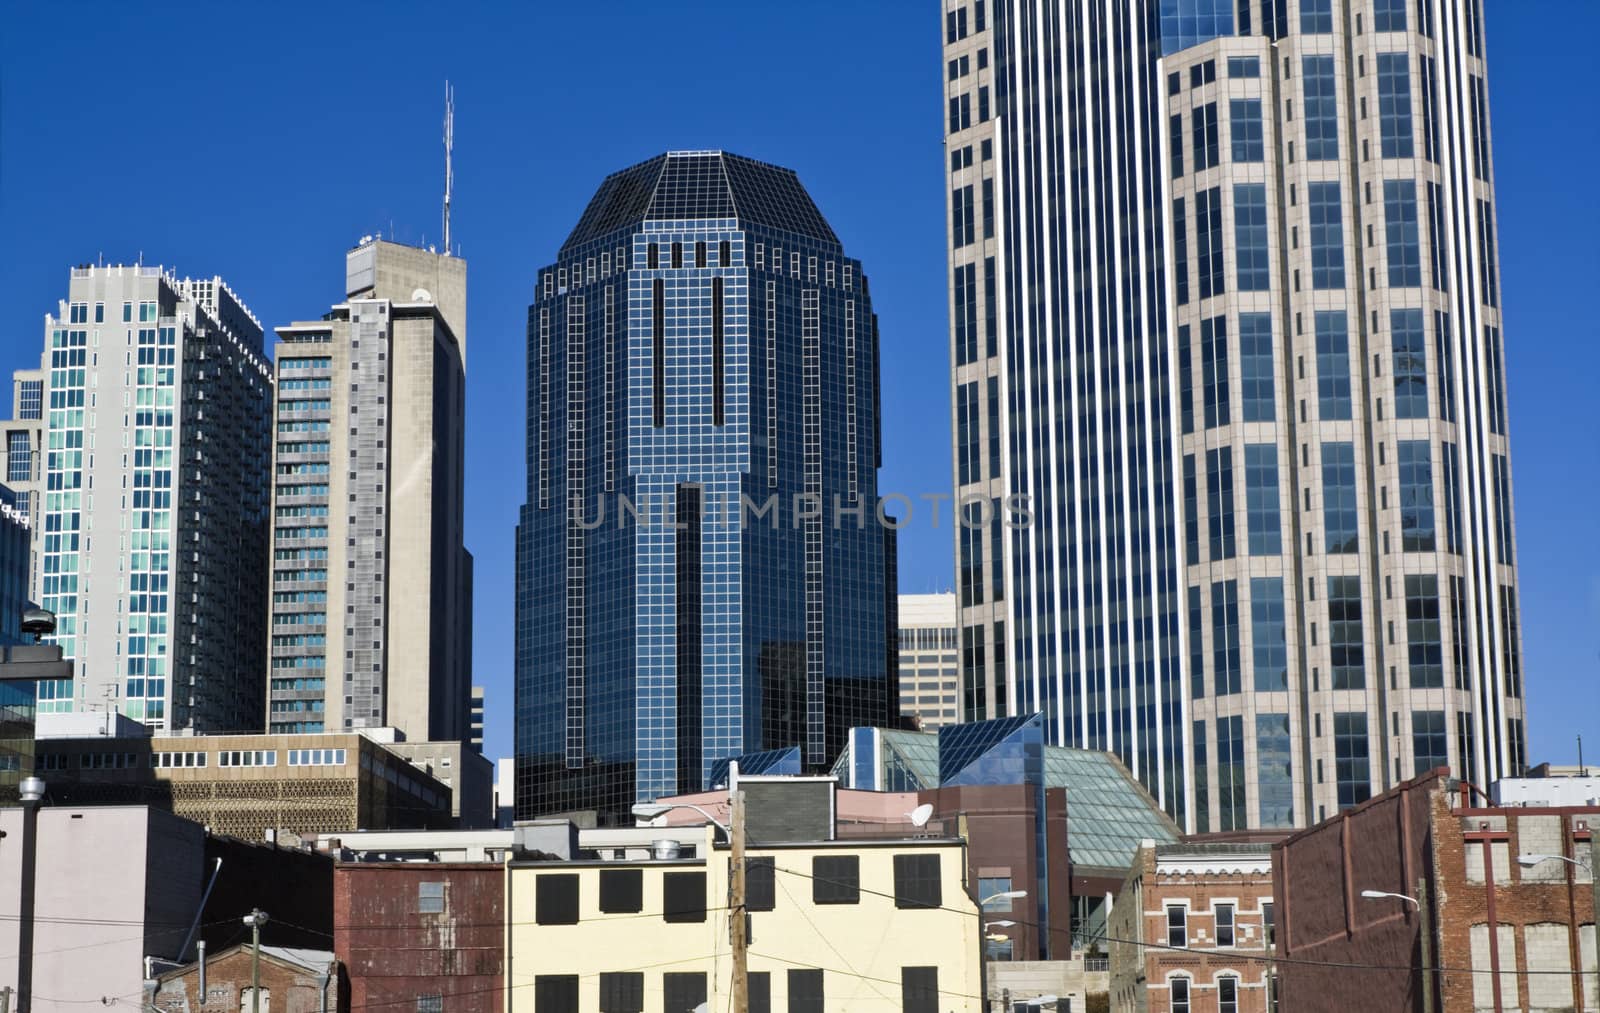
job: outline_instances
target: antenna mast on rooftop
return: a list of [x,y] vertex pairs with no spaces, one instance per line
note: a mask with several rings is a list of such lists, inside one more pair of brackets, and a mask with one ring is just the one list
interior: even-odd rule
[[444,255],[448,257],[451,253],[450,222],[451,198],[453,187],[453,170],[452,163],[453,141],[453,89],[447,80],[445,89],[446,105],[443,132],[443,138],[445,153],[445,184],[443,204],[443,245]]

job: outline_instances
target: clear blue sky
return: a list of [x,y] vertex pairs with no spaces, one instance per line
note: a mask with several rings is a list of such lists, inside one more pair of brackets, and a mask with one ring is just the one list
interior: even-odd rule
[[[10,6],[0,38],[0,232],[8,246],[0,276],[0,369],[37,364],[44,315],[65,295],[68,266],[87,261],[162,263],[185,275],[224,276],[267,327],[319,315],[341,296],[343,251],[364,233],[437,242],[442,181],[440,126],[444,78],[457,87],[455,235],[469,264],[468,547],[477,555],[475,678],[490,688],[489,752],[510,752],[513,525],[523,492],[523,332],[536,269],[549,262],[603,175],[666,149],[723,148],[795,168],[849,250],[869,271],[883,336],[885,465],[881,488],[916,495],[950,490],[939,5],[924,3],[411,5],[19,4]],[[1595,537],[1600,342],[1592,299],[1600,273],[1592,176],[1600,146],[1591,118],[1568,118],[1597,99],[1586,43],[1600,31],[1600,6],[1568,4],[1556,33],[1546,11],[1494,4],[1488,29],[1532,760],[1571,761],[1574,734],[1589,732],[1590,755],[1600,759],[1600,558]],[[951,585],[951,530],[929,528],[923,519],[901,534],[901,590],[921,592]]]

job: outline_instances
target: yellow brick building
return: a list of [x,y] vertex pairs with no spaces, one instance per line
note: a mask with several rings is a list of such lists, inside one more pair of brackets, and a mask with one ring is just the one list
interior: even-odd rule
[[[979,915],[965,882],[965,843],[959,839],[908,838],[752,845],[748,850],[747,888],[751,935],[749,954],[751,1011],[978,1013],[981,1007]],[[730,1009],[732,958],[729,940],[729,852],[709,827],[705,846],[696,848],[697,856],[644,861],[512,862],[507,872],[507,1010],[513,1013],[572,1013],[593,1011],[689,1013],[702,1001],[715,1011]]]

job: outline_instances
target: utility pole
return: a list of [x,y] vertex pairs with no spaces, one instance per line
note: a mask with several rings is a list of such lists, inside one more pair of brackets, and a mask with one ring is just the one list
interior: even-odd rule
[[10,986],[0,987],[0,1013],[9,1013],[10,1009],[10,1000],[12,989]]
[[1421,969],[1422,1013],[1433,1013],[1434,960],[1433,953],[1432,923],[1426,877],[1422,876],[1418,879],[1416,894],[1420,922],[1421,938],[1420,951]]
[[730,928],[733,970],[732,991],[732,1013],[749,1013],[748,966],[748,920],[746,894],[745,824],[744,791],[735,789],[732,793],[730,808],[730,844],[732,860],[730,911]]
[[253,909],[242,921],[252,930],[252,1000],[251,1013],[260,1013],[260,927],[270,919],[268,915],[258,909]]

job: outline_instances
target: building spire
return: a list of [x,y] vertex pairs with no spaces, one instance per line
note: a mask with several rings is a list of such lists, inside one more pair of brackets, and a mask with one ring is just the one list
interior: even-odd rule
[[445,99],[445,115],[443,129],[443,138],[445,153],[445,183],[443,203],[443,249],[445,257],[451,255],[450,217],[453,182],[452,154],[453,150],[453,89],[446,80]]

